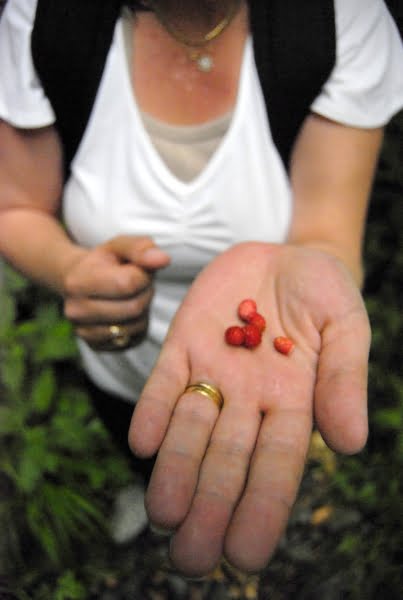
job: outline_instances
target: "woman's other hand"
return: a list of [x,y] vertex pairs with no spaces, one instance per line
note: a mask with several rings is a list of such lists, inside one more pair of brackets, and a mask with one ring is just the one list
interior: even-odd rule
[[123,235],[114,238],[92,249],[80,249],[65,275],[64,281],[65,315],[74,323],[76,334],[97,350],[118,350],[134,344],[142,339],[147,329],[149,306],[153,295],[152,280],[155,271],[168,265],[170,260],[168,255],[157,247],[151,238]]
[[[366,388],[370,330],[362,298],[350,274],[340,261],[323,252],[289,245],[279,246],[260,243],[246,243],[236,246],[213,261],[198,277],[177,313],[160,356],[134,412],[129,435],[130,446],[137,455],[147,457],[159,452],[147,494],[146,504],[151,523],[161,528],[172,530],[171,557],[177,568],[187,576],[202,576],[212,570],[223,553],[234,566],[247,571],[259,571],[266,565],[284,530],[299,487],[314,422],[330,447],[339,452],[354,453],[363,448],[367,435]],[[224,329],[237,321],[237,305],[243,298],[254,298],[267,323],[261,344],[253,350],[228,346],[224,340]],[[186,386],[199,380],[218,386],[225,398],[221,413],[213,402],[198,392],[184,393]],[[284,334],[295,341],[295,349],[290,356],[281,355],[273,348],[273,338]]]

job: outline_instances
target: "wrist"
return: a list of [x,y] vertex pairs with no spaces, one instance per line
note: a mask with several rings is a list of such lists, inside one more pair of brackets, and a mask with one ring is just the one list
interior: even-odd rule
[[61,247],[59,256],[61,257],[57,270],[58,274],[57,278],[54,283],[54,287],[59,294],[66,297],[68,288],[67,281],[70,273],[76,264],[87,254],[88,250],[70,241],[67,247],[65,245],[62,249]]
[[349,272],[353,279],[359,289],[362,289],[364,280],[364,271],[361,254],[353,251],[349,251],[329,241],[317,240],[310,240],[302,241],[288,240],[291,245],[317,250],[325,253],[340,261]]

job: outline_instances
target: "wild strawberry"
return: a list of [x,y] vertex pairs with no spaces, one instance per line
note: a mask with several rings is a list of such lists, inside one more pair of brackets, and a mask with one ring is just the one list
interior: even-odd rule
[[248,324],[243,327],[244,336],[244,340],[243,345],[248,348],[253,348],[257,346],[261,343],[262,333],[260,329],[256,325]]
[[238,315],[240,319],[246,322],[249,322],[251,317],[257,312],[257,305],[255,301],[251,299],[245,299],[239,304],[238,309]]
[[275,338],[273,342],[275,349],[279,352],[283,354],[288,355],[291,353],[294,348],[295,345],[293,341],[289,338],[282,336],[280,336]]
[[259,329],[262,333],[265,330],[266,326],[266,322],[265,318],[259,313],[257,312],[251,316],[248,322],[253,325],[254,325],[259,328]]
[[225,332],[225,341],[230,345],[235,346],[239,346],[243,345],[245,337],[244,331],[242,327],[236,326],[229,326]]

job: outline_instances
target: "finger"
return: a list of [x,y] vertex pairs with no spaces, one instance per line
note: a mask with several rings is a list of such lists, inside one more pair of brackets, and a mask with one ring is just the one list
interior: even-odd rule
[[146,501],[146,507],[150,520],[155,526],[166,529],[174,529],[181,523],[188,511],[197,483],[200,465],[202,461],[215,423],[218,415],[218,408],[212,400],[196,392],[190,392],[183,395],[176,405],[166,436],[159,451],[158,456],[147,492]]
[[170,258],[168,254],[160,249],[151,238],[145,236],[141,237],[125,235],[121,235],[114,238],[106,242],[103,246],[107,251],[111,252],[122,261],[127,261],[147,269],[153,270],[167,266],[170,262]]
[[315,419],[318,427],[327,444],[336,451],[346,453],[358,452],[365,445],[368,433],[367,396],[367,384],[368,358],[370,343],[370,330],[368,320],[364,310],[356,310],[336,322],[328,325],[322,333],[322,347],[319,360],[315,398]]
[[96,299],[121,299],[130,298],[134,295],[144,290],[150,286],[152,280],[151,275],[138,266],[131,264],[118,264],[109,259],[101,260],[95,259],[91,262],[77,272],[73,272],[67,277],[65,287],[67,297],[88,297]]
[[262,423],[252,461],[246,489],[234,514],[227,532],[225,543],[225,554],[230,563],[236,567],[247,572],[257,572],[265,567],[283,532],[295,499],[304,468],[312,426],[312,417],[310,409],[295,408],[291,410],[280,409],[266,415]]
[[129,430],[129,444],[134,454],[143,457],[153,456],[159,448],[163,440],[176,403],[182,394],[189,380],[189,368],[187,356],[173,338],[168,336],[165,342],[159,358],[149,378],[135,407]]
[[100,325],[106,323],[122,323],[141,318],[148,310],[153,294],[153,288],[150,286],[128,299],[122,300],[121,299],[109,300],[80,297],[67,298],[65,302],[64,309],[65,316],[76,325]]
[[74,329],[77,336],[86,341],[87,344],[97,351],[120,351],[136,345],[142,341],[147,331],[148,325],[148,315],[146,314],[135,320],[121,324],[90,326],[79,326]]
[[[201,467],[199,479],[193,499],[189,496],[190,509],[184,521],[172,539],[170,552],[171,558],[176,567],[189,576],[202,576],[213,570],[222,555],[225,533],[236,505],[243,491],[250,461],[260,424],[261,418],[259,410],[252,411],[247,404],[247,398],[242,398],[242,403],[236,403],[231,397],[231,404],[225,405],[219,417]],[[197,482],[198,466],[194,476],[194,481]]]

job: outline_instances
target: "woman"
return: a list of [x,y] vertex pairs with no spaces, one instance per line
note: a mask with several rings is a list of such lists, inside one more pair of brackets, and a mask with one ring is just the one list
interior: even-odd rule
[[[72,163],[70,177],[63,187],[62,150],[55,126],[55,116],[37,78],[30,53],[30,36],[36,8],[36,0],[9,0],[0,25],[0,71],[6,75],[0,86],[0,253],[20,271],[63,294],[66,315],[74,323],[85,370],[102,391],[93,393],[103,415],[127,414],[139,397],[128,435],[132,449],[139,457],[158,455],[145,502],[151,523],[172,532],[171,557],[180,571],[191,576],[207,574],[223,554],[237,567],[253,572],[265,566],[284,528],[301,479],[313,421],[330,447],[345,454],[360,451],[367,438],[366,379],[370,332],[360,290],[362,280],[361,247],[367,203],[385,124],[403,104],[403,55],[397,30],[382,0],[335,0],[337,55],[335,68],[312,105],[294,145],[288,175],[273,143],[254,58],[248,3],[243,0],[205,1],[152,0],[123,13],[117,22],[104,73],[86,132]],[[261,344],[252,351],[226,345],[224,330],[237,320],[236,307],[243,298],[253,298],[268,322]],[[296,347],[288,357],[275,352],[272,341],[277,335],[291,337]],[[56,219],[61,208],[66,229]]]

